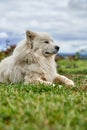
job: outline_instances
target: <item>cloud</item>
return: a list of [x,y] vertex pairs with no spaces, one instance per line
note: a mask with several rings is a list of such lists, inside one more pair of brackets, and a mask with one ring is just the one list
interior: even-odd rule
[[81,11],[79,12],[83,11],[87,12],[87,0],[72,0],[74,1],[70,0],[69,3],[70,7],[77,11]]
[[81,51],[82,49],[87,51],[87,40],[76,40],[72,41],[62,41],[57,44],[60,46],[60,53],[63,52],[68,53],[66,52],[70,53],[73,53]]
[[[71,7],[72,3],[70,2],[71,4],[68,4],[68,0],[61,0],[63,1],[57,0],[43,0],[45,1],[33,0],[35,1],[30,0],[28,1],[20,0],[16,2],[17,1],[8,0],[8,2],[3,1],[2,3],[1,1],[0,7],[2,11],[0,11],[0,14],[3,16],[4,13],[4,17],[2,17],[1,16],[0,24],[0,28],[15,31],[20,31],[20,32],[26,29],[27,28],[36,29],[34,30],[44,31],[44,30],[48,31],[53,30],[54,33],[54,29],[57,32],[70,32],[71,34],[71,30],[76,31],[75,28],[78,30],[79,26],[79,24],[82,28],[81,21],[76,18],[75,20],[73,15],[72,17],[70,13],[69,13]],[[68,6],[69,6],[70,7],[69,9]]]
[[0,38],[8,38],[8,37],[7,33],[3,32],[0,33]]
[[72,0],[74,1],[70,0],[69,1],[68,6],[69,4],[70,9],[73,13],[74,15],[80,18],[83,17],[81,18],[87,19],[87,0]]
[[[52,0],[48,0],[47,2],[47,0],[41,1],[35,0],[37,1],[30,1],[32,0],[25,2],[27,1],[22,0],[17,2],[14,1],[14,2],[10,0],[7,1],[9,2],[2,2],[1,7],[1,15],[4,14],[4,17],[1,17],[0,24],[2,29],[3,28],[9,30],[11,29],[13,31],[19,31],[20,29],[20,32],[26,29],[27,28],[32,28],[38,30],[42,30],[42,31],[47,29],[48,30],[53,26],[54,26],[56,22],[56,26],[59,19],[57,18],[59,14],[59,17],[61,17],[61,16],[60,12],[58,8],[64,7],[64,3],[59,2],[59,1],[57,2]],[[56,2],[56,4],[54,3]],[[13,6],[13,10],[12,8]]]
[[[24,34],[25,32],[25,30],[30,29],[36,31],[41,31],[48,32],[53,35],[54,39],[58,41],[65,41],[65,42],[66,43],[66,41],[78,40],[87,40],[87,0],[46,0],[42,1],[38,0],[17,0],[19,1],[8,0],[8,2],[5,0],[1,1],[0,2],[0,28],[1,32],[13,32],[17,34]],[[68,44],[71,48],[72,43],[68,42]],[[68,49],[68,47],[67,44],[64,44],[67,46]],[[78,44],[77,42],[76,44]]]

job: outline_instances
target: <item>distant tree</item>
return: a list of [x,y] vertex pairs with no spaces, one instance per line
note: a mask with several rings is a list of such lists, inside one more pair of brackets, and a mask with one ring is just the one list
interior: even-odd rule
[[10,45],[6,47],[8,48],[4,51],[7,56],[10,55],[11,55],[11,54],[15,48],[17,46],[15,45]]
[[13,50],[15,49],[16,45],[10,45],[8,46],[7,46],[6,50],[4,50],[0,51],[0,61],[4,58],[12,54]]
[[75,56],[75,60],[81,59],[80,58],[80,52],[76,52]]
[[81,53],[86,53],[87,51],[85,49],[81,49],[80,52]]

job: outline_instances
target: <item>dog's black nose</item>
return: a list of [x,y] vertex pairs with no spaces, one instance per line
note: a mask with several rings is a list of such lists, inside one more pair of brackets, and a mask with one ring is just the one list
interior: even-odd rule
[[55,46],[55,48],[58,52],[59,49],[59,46]]

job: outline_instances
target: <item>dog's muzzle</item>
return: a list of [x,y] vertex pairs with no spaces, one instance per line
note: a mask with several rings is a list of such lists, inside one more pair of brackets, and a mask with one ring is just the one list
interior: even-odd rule
[[47,49],[43,54],[47,57],[47,56],[51,56],[55,54],[59,51],[59,46],[53,46],[55,47],[51,49]]

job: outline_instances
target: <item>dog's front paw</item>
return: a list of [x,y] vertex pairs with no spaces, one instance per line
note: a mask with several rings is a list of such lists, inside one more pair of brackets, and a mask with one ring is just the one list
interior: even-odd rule
[[66,82],[65,85],[74,87],[74,82],[71,80],[70,80]]

